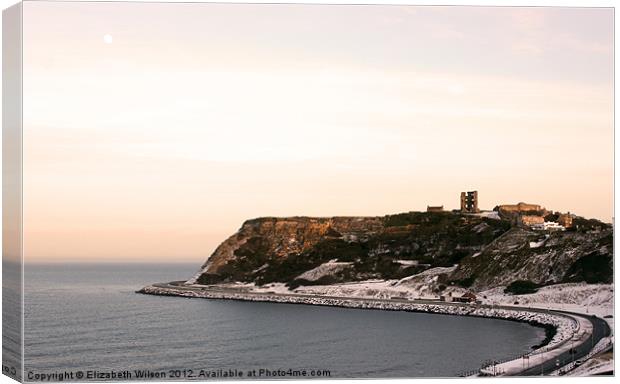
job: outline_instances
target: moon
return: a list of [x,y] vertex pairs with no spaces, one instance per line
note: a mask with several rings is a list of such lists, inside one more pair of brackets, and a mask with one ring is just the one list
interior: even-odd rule
[[103,39],[104,43],[109,44],[110,44],[113,42],[113,38],[112,35],[108,34],[107,34],[103,36]]

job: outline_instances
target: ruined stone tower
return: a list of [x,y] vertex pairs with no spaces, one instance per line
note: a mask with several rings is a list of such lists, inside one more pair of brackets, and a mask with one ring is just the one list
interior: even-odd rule
[[478,191],[470,191],[468,192],[461,192],[460,201],[461,212],[474,213],[479,213],[478,202]]

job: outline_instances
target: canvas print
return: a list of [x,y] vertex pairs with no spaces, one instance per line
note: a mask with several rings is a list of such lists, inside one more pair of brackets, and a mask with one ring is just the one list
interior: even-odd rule
[[614,375],[613,187],[614,129],[614,9],[601,7],[521,7],[377,5],[23,1],[3,12],[3,374],[24,382],[261,380]]

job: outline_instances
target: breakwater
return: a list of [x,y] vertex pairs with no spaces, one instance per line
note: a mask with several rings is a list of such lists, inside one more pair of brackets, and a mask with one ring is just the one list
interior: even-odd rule
[[[513,321],[525,322],[533,325],[547,328],[552,326],[556,331],[552,336],[549,332],[546,341],[535,347],[540,348],[544,346],[547,351],[563,344],[572,337],[578,326],[575,320],[568,316],[546,311],[522,309],[508,309],[500,307],[485,306],[472,304],[462,304],[440,303],[434,304],[385,300],[381,299],[354,298],[344,297],[340,298],[310,295],[293,295],[269,293],[263,293],[203,288],[199,290],[173,286],[162,287],[151,285],[140,289],[137,293],[145,294],[194,298],[280,303],[331,306],[349,308],[415,312],[503,319]],[[537,351],[533,348],[532,353]]]

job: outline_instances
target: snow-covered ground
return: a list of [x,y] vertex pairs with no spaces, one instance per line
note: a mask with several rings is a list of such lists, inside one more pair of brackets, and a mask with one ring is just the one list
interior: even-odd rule
[[393,262],[399,264],[403,266],[410,266],[417,265],[420,263],[416,260],[393,260]]
[[[377,279],[329,285],[318,285],[300,286],[293,290],[289,290],[284,283],[271,283],[260,286],[250,283],[239,283],[219,284],[223,287],[242,289],[258,293],[273,293],[288,294],[292,293],[314,295],[363,298],[372,299],[389,299],[395,297],[405,299],[438,299],[440,285],[439,281],[439,275],[452,272],[456,267],[438,267],[429,269],[416,275],[409,276],[399,280],[381,280]],[[349,263],[330,261],[297,277],[312,281],[316,280],[335,270],[348,267]],[[462,287],[447,286],[441,291],[441,295],[450,293],[454,296],[460,296],[468,291]]]
[[586,356],[558,369],[550,374],[552,376],[585,376],[612,371],[614,370],[613,363],[613,351],[610,349],[613,348],[614,338],[612,337],[607,337],[600,340],[594,348]]
[[297,279],[301,279],[309,281],[314,281],[318,280],[323,277],[333,275],[347,268],[354,263],[348,262],[338,262],[334,259],[320,265],[315,268],[311,269],[296,277]]
[[536,293],[521,295],[513,295],[504,293],[504,287],[499,287],[478,293],[478,298],[485,304],[499,304],[570,311],[578,313],[593,314],[606,320],[613,332],[614,328],[614,321],[613,317],[614,289],[613,284],[600,284],[571,283],[567,284],[559,284],[540,288]]
[[538,248],[544,245],[547,239],[546,237],[545,239],[538,241],[533,242],[529,242],[529,248]]
[[[438,267],[398,280],[370,280],[330,285],[301,286],[292,291],[287,288],[283,283],[273,283],[262,286],[257,286],[253,284],[230,284],[231,287],[244,288],[254,292],[267,293],[291,293],[315,295],[383,299],[397,298],[408,299],[437,299],[439,294],[446,295],[450,293],[454,296],[462,295],[468,289],[452,286],[440,287],[439,276],[453,271],[455,267]],[[578,313],[593,314],[606,320],[613,332],[614,328],[613,309],[614,288],[613,284],[600,284],[570,283],[542,287],[534,294],[516,295],[504,293],[505,286],[499,287],[477,293],[477,297],[483,304],[496,305],[505,305],[570,311]],[[325,272],[321,267],[314,268],[312,276],[307,276],[313,280]],[[341,268],[340,263],[330,262],[322,265],[330,264],[330,268]]]
[[[612,331],[612,337],[601,340],[600,346],[605,347],[613,343],[614,321],[613,315],[614,309],[614,284],[599,284],[571,283],[549,286],[540,288],[536,293],[523,295],[513,295],[504,293],[504,287],[499,287],[479,293],[478,297],[484,304],[495,305],[505,305],[520,306],[528,308],[542,308],[556,310],[563,310],[578,313],[593,314],[607,321]],[[591,359],[584,359],[584,365],[579,367],[572,366],[563,369],[569,369],[568,375],[574,375],[583,376],[613,370],[613,356],[602,360],[595,357]],[[591,327],[591,323],[582,318],[577,318],[580,322],[580,329],[577,335],[577,340],[586,339]],[[523,364],[519,360],[506,363],[498,369],[508,372],[519,368],[519,364]],[[548,355],[547,359],[562,353],[562,348],[558,348],[553,355]],[[563,349],[569,348],[571,344],[566,344]],[[594,351],[593,356],[599,351]]]
[[489,218],[498,220],[502,219],[499,216],[498,212],[494,211],[481,211],[481,212],[474,214],[471,215]]
[[590,359],[586,361],[576,368],[571,371],[567,373],[567,376],[589,376],[603,373],[612,372],[614,371],[614,367],[613,352],[609,352],[603,353]]
[[[396,297],[406,299],[437,299],[439,292],[439,275],[449,273],[453,271],[455,267],[437,267],[425,271],[399,280],[369,280],[339,284],[327,285],[302,286],[295,289],[295,293],[305,294],[350,297],[385,299]],[[468,290],[459,287],[447,286],[440,292],[443,294],[461,295]]]

